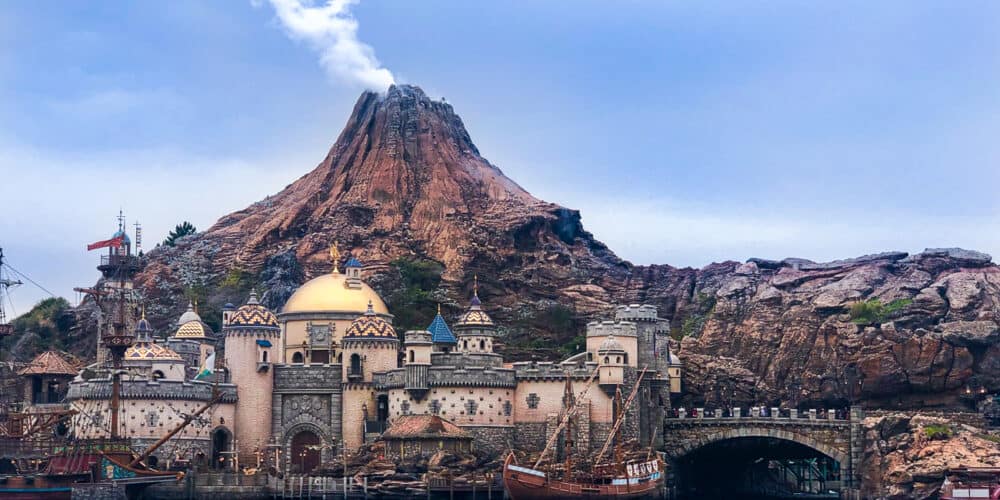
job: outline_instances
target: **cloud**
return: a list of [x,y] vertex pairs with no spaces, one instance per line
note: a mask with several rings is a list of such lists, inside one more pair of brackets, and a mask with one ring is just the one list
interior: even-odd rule
[[388,69],[382,67],[372,48],[357,38],[358,24],[349,11],[349,7],[359,0],[328,0],[325,5],[313,5],[307,0],[269,0],[289,37],[308,43],[320,56],[320,62],[332,79],[349,84],[356,84],[375,91],[385,91],[394,81],[394,77]]

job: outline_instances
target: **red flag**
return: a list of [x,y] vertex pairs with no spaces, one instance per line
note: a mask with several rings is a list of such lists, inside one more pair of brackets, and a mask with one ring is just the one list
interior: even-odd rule
[[90,251],[96,249],[110,247],[114,247],[121,248],[124,243],[124,235],[120,235],[114,238],[93,243],[87,246],[87,250]]

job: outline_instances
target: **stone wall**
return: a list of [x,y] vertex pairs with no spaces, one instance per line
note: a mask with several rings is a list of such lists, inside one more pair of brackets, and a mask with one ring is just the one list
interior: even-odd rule
[[462,426],[462,429],[474,437],[473,444],[473,448],[477,456],[481,458],[485,458],[496,459],[501,457],[510,450],[515,438],[515,426]]
[[71,500],[126,500],[126,487],[122,485],[106,483],[97,483],[95,484],[81,484],[72,486]]
[[326,447],[320,451],[324,460],[328,459],[335,450],[342,442],[343,393],[341,379],[342,370],[339,364],[329,365],[274,365],[274,384],[271,405],[272,418],[271,431],[272,438],[283,447],[282,460],[287,464],[292,439],[298,432],[307,431],[315,433]]
[[472,387],[445,387],[439,386],[428,391],[419,399],[410,392],[403,389],[395,389],[388,391],[389,413],[390,420],[409,414],[425,414],[438,415],[460,426],[477,425],[495,426],[500,425],[510,426],[514,424],[513,397],[515,391],[510,388]]

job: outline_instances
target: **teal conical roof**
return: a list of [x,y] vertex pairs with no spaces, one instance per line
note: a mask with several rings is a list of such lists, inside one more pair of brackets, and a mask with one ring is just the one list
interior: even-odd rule
[[451,331],[449,327],[440,313],[440,306],[438,312],[431,324],[427,329],[431,334],[432,338],[432,342],[436,343],[457,344],[457,340]]

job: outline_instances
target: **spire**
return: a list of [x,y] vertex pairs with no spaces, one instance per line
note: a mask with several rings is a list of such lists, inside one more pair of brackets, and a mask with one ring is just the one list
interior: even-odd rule
[[478,296],[478,276],[476,273],[474,276],[474,281],[473,296],[470,302],[472,306],[477,307],[481,305],[481,302]]
[[439,301],[437,304],[437,315],[441,315],[441,305]]
[[338,266],[340,259],[340,253],[337,247],[336,241],[331,246],[329,252],[330,258],[333,265],[332,274],[339,274]]
[[249,297],[247,303],[249,305],[255,305],[259,304],[257,293],[255,289],[252,289]]
[[365,315],[368,316],[374,316],[375,314],[374,310],[373,309],[373,303],[371,299],[369,299],[366,312]]

